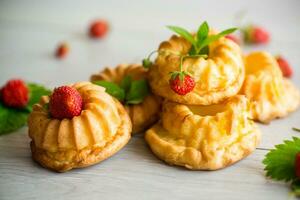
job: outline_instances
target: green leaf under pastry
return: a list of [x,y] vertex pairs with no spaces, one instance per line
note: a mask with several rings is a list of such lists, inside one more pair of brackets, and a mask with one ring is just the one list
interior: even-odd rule
[[26,110],[24,109],[16,109],[7,107],[0,103],[0,135],[7,133],[12,132],[20,128],[26,124],[28,115],[30,113]]
[[126,103],[129,104],[138,104],[142,102],[145,96],[147,96],[149,93],[149,87],[147,81],[144,79],[140,80],[132,81],[130,88],[127,94],[126,95]]
[[107,93],[118,99],[119,101],[123,101],[125,98],[125,93],[124,89],[123,89],[119,86],[116,84],[112,82],[106,81],[94,81],[93,83],[97,85],[101,86],[105,88]]

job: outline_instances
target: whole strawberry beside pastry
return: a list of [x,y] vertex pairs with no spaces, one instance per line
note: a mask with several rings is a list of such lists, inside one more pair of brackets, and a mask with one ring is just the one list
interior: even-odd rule
[[37,103],[42,95],[46,95],[49,94],[49,90],[44,87],[44,86],[33,83],[27,83],[21,79],[10,79],[0,90],[0,135],[12,132],[17,130],[26,124],[27,118],[32,109],[33,104]]

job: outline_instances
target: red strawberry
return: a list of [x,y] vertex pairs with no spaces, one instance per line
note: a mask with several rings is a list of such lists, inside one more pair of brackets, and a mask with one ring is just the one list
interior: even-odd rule
[[70,118],[72,118],[81,114],[82,109],[83,105],[83,101],[81,96],[79,92],[75,89],[71,87],[67,86],[63,86],[56,88],[50,97],[49,108],[50,113],[52,117],[59,119]]
[[64,43],[60,44],[56,50],[56,53],[55,54],[57,58],[62,58],[66,57],[66,56],[69,52],[69,47],[67,43]]
[[295,173],[298,178],[300,178],[300,153],[298,153],[296,154],[295,163]]
[[288,78],[292,76],[293,72],[293,71],[286,59],[281,56],[276,56],[276,59],[279,66],[282,72],[283,76]]
[[195,86],[195,82],[193,78],[185,72],[184,71],[180,72],[176,71],[178,72],[172,72],[171,77],[171,78],[169,81],[170,86],[173,91],[180,95],[184,95],[192,91]]
[[90,37],[95,38],[102,38],[107,34],[109,27],[107,22],[103,20],[98,20],[94,22],[93,22],[90,27],[89,32]]
[[235,42],[235,43],[239,45],[241,43],[240,39],[236,36],[232,34],[227,35],[225,36],[226,38],[231,40]]
[[250,26],[244,30],[244,38],[245,42],[252,44],[266,44],[268,43],[270,39],[270,35],[268,31],[261,27],[257,26]]
[[29,93],[28,89],[26,85],[22,80],[18,79],[11,79],[13,80],[9,80],[6,84],[1,90],[1,98],[4,104],[5,105],[9,107],[19,108],[23,108],[24,107],[28,104],[29,98]]

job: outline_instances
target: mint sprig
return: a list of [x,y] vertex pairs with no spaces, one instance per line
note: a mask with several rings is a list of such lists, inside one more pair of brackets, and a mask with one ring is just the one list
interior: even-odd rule
[[102,87],[106,88],[106,92],[118,99],[120,101],[126,104],[140,104],[149,93],[150,92],[149,88],[148,83],[145,79],[137,80],[132,80],[131,76],[125,76],[120,83],[120,86],[115,83],[107,81],[94,81],[93,83]]
[[[177,56],[181,59],[180,68],[181,69],[182,69],[182,61],[187,58],[189,58],[202,57],[207,58],[209,53],[209,45],[215,41],[237,30],[237,28],[230,28],[220,32],[220,33],[213,35],[209,35],[209,29],[210,29],[208,24],[205,20],[199,27],[196,34],[192,35],[190,32],[185,29],[181,27],[175,26],[167,26],[170,30],[176,33],[180,36],[187,40],[192,45],[191,48],[188,53],[184,55],[173,52],[168,51],[168,54],[171,54]],[[166,50],[157,50],[159,51],[155,51],[151,52],[147,58],[143,59],[142,63],[145,68],[150,68],[153,64],[153,63],[150,58],[154,53],[163,54],[164,54]]]
[[189,50],[189,55],[197,55],[204,54],[208,55],[209,51],[209,50],[208,46],[213,42],[237,30],[237,28],[233,28],[227,29],[217,34],[213,35],[209,35],[209,26],[207,22],[205,21],[200,25],[196,34],[196,36],[194,36],[187,31],[187,30],[181,27],[175,26],[167,26],[168,28],[179,35],[184,38],[189,42],[191,43],[192,47],[190,51]]
[[18,109],[5,106],[4,104],[0,102],[0,135],[12,132],[20,128],[26,124],[28,115],[32,110],[32,106],[36,103],[38,103],[41,97],[41,96],[50,94],[50,90],[49,90],[42,86],[37,84],[32,83],[28,83],[27,86],[29,90],[29,101],[26,107],[21,109]]

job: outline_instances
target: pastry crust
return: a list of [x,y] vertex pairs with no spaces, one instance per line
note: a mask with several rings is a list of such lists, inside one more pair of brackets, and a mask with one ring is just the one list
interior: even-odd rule
[[266,52],[253,52],[246,56],[245,58],[246,76],[245,81],[241,90],[240,93],[245,95],[251,102],[251,108],[253,119],[264,123],[268,123],[275,118],[279,118],[287,116],[291,112],[295,111],[299,107],[300,103],[300,94],[298,89],[287,79],[283,78],[279,67],[276,61],[273,56]]
[[145,135],[146,140],[154,154],[169,164],[182,166],[194,170],[215,170],[223,168],[234,163],[250,154],[257,146],[260,140],[260,132],[252,120],[248,119],[249,103],[245,96],[238,95],[229,99],[225,102],[221,104],[206,106],[190,106],[166,101],[163,105],[162,121],[158,123],[148,130]]
[[121,104],[106,93],[104,88],[95,85],[89,82],[80,82],[71,86],[76,88],[83,98],[84,103],[84,107],[80,115],[72,118],[60,120],[51,118],[45,106],[49,101],[49,96],[43,96],[39,104],[34,105],[33,110],[29,117],[28,121],[29,135],[31,139],[31,148],[33,159],[45,167],[60,172],[68,171],[73,168],[80,168],[95,164],[111,156],[121,149],[129,140],[132,127],[130,119],[124,108]]
[[208,105],[218,103],[233,95],[237,94],[241,87],[244,79],[244,65],[240,47],[232,41],[224,37],[216,41],[209,45],[209,57],[206,59],[202,57],[185,59],[183,63],[183,69],[192,75],[196,83],[195,88],[189,93],[185,95],[178,95],[169,87],[170,72],[177,71],[179,70],[180,62],[180,55],[184,55],[188,53],[192,45],[183,38],[173,35],[169,40],[161,43],[159,47],[159,53],[154,65],[149,68],[149,82],[154,93],[167,99],[175,102],[192,105]]
[[[125,108],[129,115],[132,122],[133,128],[133,134],[142,132],[148,128],[152,125],[158,120],[161,106],[161,98],[160,98],[152,93],[145,97],[142,103],[138,104],[124,105]],[[114,68],[105,68],[104,70],[97,74],[92,75],[90,79],[93,81],[101,80],[110,81],[115,83],[120,84],[120,83],[124,77],[129,75],[134,80],[147,79],[147,70],[140,65],[136,64],[121,64]]]

